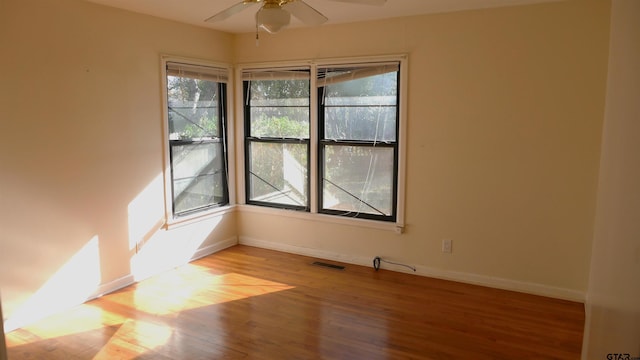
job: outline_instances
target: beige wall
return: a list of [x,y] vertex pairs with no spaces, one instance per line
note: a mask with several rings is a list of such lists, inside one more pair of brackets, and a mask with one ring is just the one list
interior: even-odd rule
[[[160,57],[162,53],[228,62],[233,39],[230,35],[108,8],[77,0],[0,0],[0,135],[0,285],[5,313],[11,319],[10,328],[43,314],[79,301],[99,289],[98,285],[127,283],[137,266],[138,275],[163,268],[187,257],[197,249],[235,237],[235,219],[232,214],[219,222],[211,221],[170,231],[158,230],[163,220],[164,189],[162,184],[163,156]],[[135,241],[147,241],[140,254],[136,254]]]
[[[239,216],[240,240],[312,254],[315,250],[368,264],[376,255],[419,266],[423,273],[512,287],[563,297],[582,298],[586,290],[592,237],[607,63],[609,2],[600,0],[562,2],[396,19],[392,20],[289,31],[273,36],[263,35],[257,48],[252,34],[239,35],[236,40],[236,61],[242,63],[404,53],[409,54],[409,66],[406,222],[405,234],[293,219],[277,219],[270,215],[242,212]],[[454,251],[450,255],[441,253],[441,239],[452,239]]]
[[613,0],[612,11],[609,70],[598,198],[598,202],[587,304],[587,321],[583,359],[605,359],[608,353],[626,353],[633,357],[640,357],[640,194],[638,188],[640,181],[640,2],[634,0]]

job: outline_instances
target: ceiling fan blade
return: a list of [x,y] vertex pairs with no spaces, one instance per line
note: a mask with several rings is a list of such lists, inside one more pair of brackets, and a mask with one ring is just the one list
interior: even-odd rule
[[387,0],[330,0],[333,1],[338,2],[353,3],[357,4],[374,5],[381,5],[385,4]]
[[316,26],[320,25],[326,22],[329,19],[302,0],[295,0],[282,5],[282,8],[287,11],[307,25]]
[[245,0],[226,9],[206,19],[205,22],[216,22],[224,20],[240,12],[248,7],[257,3],[257,1]]

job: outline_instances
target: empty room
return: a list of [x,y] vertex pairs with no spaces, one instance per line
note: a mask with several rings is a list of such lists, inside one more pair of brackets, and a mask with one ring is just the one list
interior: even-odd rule
[[3,333],[1,359],[638,359],[640,353],[640,0],[0,0],[0,292]]

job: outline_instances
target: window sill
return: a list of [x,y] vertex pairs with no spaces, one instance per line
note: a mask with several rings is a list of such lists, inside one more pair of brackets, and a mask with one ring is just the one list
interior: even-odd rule
[[235,211],[236,205],[227,205],[221,207],[215,208],[204,212],[196,213],[182,217],[176,218],[169,218],[166,222],[164,226],[164,230],[170,230],[179,227],[184,226],[198,222],[222,216]]
[[312,213],[292,210],[272,208],[245,204],[246,205],[237,205],[237,209],[241,212],[264,214],[287,217],[311,221],[329,223],[373,229],[387,231],[391,231],[400,234],[404,232],[404,225],[396,222],[388,222],[364,219],[336,216],[316,213]]

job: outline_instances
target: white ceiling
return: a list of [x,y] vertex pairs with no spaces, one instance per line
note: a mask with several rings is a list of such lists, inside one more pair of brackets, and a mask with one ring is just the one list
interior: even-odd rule
[[[336,24],[425,14],[494,7],[528,4],[562,0],[388,0],[384,6],[359,5],[328,0],[303,0],[308,4],[325,15],[329,20],[326,24]],[[205,19],[243,0],[86,0],[91,2],[144,14],[232,33],[245,33],[255,31],[255,12],[259,9],[259,5],[254,5],[235,15],[221,22],[215,23],[204,22]],[[299,21],[292,17],[291,28],[303,26]]]

